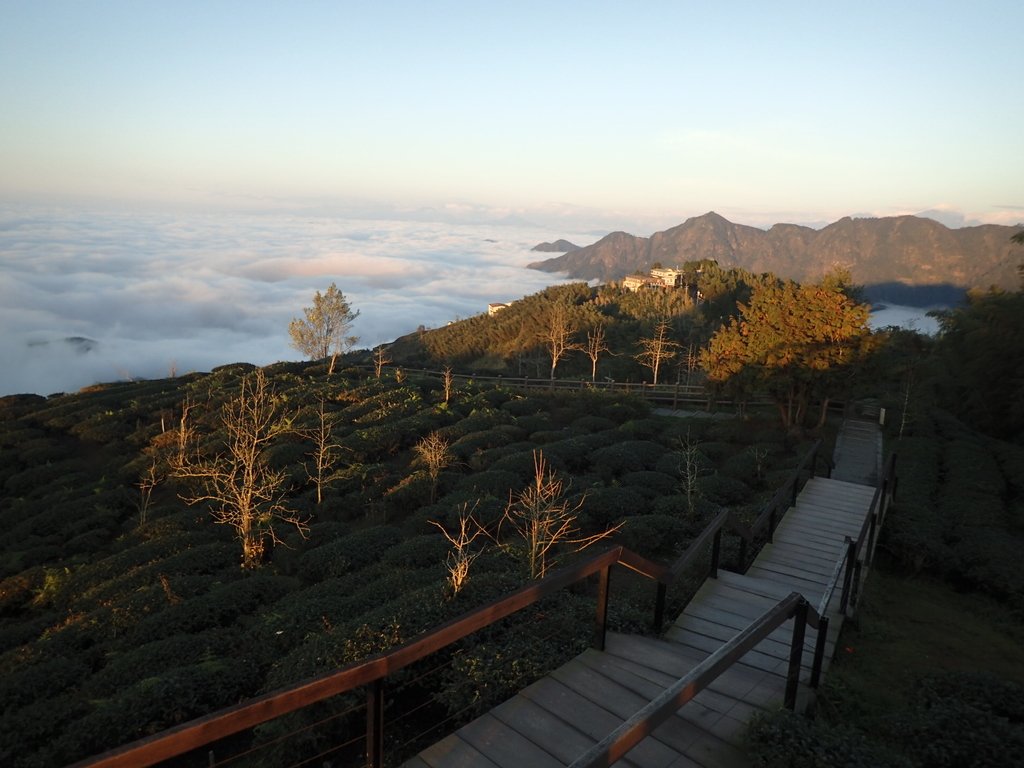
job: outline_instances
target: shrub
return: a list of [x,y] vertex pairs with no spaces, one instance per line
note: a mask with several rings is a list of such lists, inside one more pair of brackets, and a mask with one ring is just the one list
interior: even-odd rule
[[501,405],[502,411],[515,417],[520,417],[541,412],[547,409],[547,403],[534,397],[515,396]]
[[375,526],[356,531],[341,538],[306,552],[301,558],[298,565],[299,575],[308,581],[317,581],[334,576],[340,576],[352,571],[358,570],[376,561],[391,547],[401,542],[403,537],[400,529],[390,526]]
[[[535,461],[533,451],[525,451],[503,458],[491,464],[491,471],[500,471],[514,474],[520,479],[520,484],[530,481],[535,472]],[[564,464],[556,457],[549,457],[544,453],[545,458],[550,470],[555,471],[564,471]]]
[[582,509],[592,527],[596,529],[605,528],[621,518],[644,514],[648,509],[648,504],[643,495],[636,490],[623,487],[610,486],[593,488],[587,490]]
[[380,562],[385,566],[408,569],[431,567],[443,562],[447,554],[448,547],[443,538],[436,534],[410,537],[389,549],[382,557]]
[[476,453],[488,449],[506,445],[512,442],[512,436],[507,432],[497,427],[492,429],[479,431],[464,435],[453,442],[450,447],[451,452],[460,459],[465,460]]
[[595,450],[612,445],[615,441],[614,433],[603,432],[601,433],[579,435],[549,443],[544,448],[545,456],[561,462],[567,469],[576,473],[586,471],[591,465],[592,455]]
[[106,666],[88,679],[86,686],[90,698],[103,698],[129,687],[145,677],[151,677],[173,668],[200,662],[205,658],[213,658],[237,652],[237,642],[223,629],[218,628],[196,634],[179,634],[149,642],[109,657]]
[[650,413],[650,407],[647,402],[639,398],[622,398],[615,402],[609,402],[601,406],[598,411],[599,415],[621,425],[630,420],[645,417]]
[[830,727],[785,710],[773,712],[758,712],[751,721],[747,735],[748,752],[755,768],[820,768],[824,766],[843,766],[847,768],[913,768],[911,762],[872,743],[863,734],[850,727]]
[[697,449],[712,462],[717,465],[726,460],[735,450],[732,444],[725,442],[709,441],[701,442],[696,445]]
[[562,440],[566,437],[567,431],[564,429],[548,429],[546,430],[539,430],[530,434],[529,439],[533,442],[539,444],[544,444]]
[[699,478],[697,482],[700,495],[712,503],[724,506],[736,505],[745,501],[751,496],[751,489],[742,481],[722,475],[711,475]]
[[586,415],[578,418],[570,424],[570,429],[573,433],[582,434],[591,434],[614,429],[617,423],[603,416],[593,415]]
[[664,453],[664,448],[656,443],[643,440],[626,440],[594,451],[591,457],[591,462],[594,469],[609,481],[613,478],[631,472],[653,468]]
[[240,618],[249,616],[265,604],[273,602],[295,589],[296,583],[291,579],[262,572],[242,575],[235,581],[215,585],[206,593],[179,604],[170,605],[160,612],[140,621],[129,634],[129,641],[138,645],[180,633],[193,634],[219,627],[228,627]]
[[980,674],[960,674],[931,675],[919,681],[913,703],[909,710],[889,720],[889,737],[904,748],[921,765],[937,768],[959,768],[963,766],[1004,766],[1024,764],[1024,689],[1021,685]]
[[523,479],[519,473],[493,468],[486,471],[476,473],[466,476],[460,480],[455,489],[457,493],[492,497],[507,501],[510,491],[521,487]]
[[667,422],[665,420],[657,418],[638,418],[627,421],[619,426],[618,431],[629,439],[634,440],[658,440]]
[[520,428],[528,434],[539,432],[551,428],[551,421],[548,413],[538,413],[517,417],[515,421],[516,426]]
[[409,512],[430,502],[433,489],[433,483],[428,472],[424,470],[418,470],[403,478],[395,485],[389,488],[384,495],[391,508],[397,512]]
[[652,500],[661,496],[675,494],[679,488],[678,480],[661,472],[644,470],[644,471],[632,472],[624,474],[621,479],[623,487],[634,489],[646,498]]
[[720,469],[722,474],[743,482],[749,485],[755,485],[759,482],[757,458],[749,451],[743,451],[728,458],[721,464]]
[[617,534],[618,539],[626,547],[640,554],[650,557],[658,555],[670,556],[675,553],[678,545],[687,536],[687,527],[682,518],[675,515],[657,514],[646,514],[630,518]]
[[222,658],[172,669],[160,675],[143,679],[109,699],[98,701],[94,710],[68,728],[64,741],[69,744],[69,748],[82,754],[99,753],[113,744],[120,744],[169,727],[236,702],[253,693],[258,683],[257,670],[248,659]]
[[56,695],[77,684],[89,674],[90,670],[81,660],[62,656],[54,656],[47,658],[43,658],[7,673],[0,680],[0,709],[6,712],[24,707],[41,698],[48,698]]

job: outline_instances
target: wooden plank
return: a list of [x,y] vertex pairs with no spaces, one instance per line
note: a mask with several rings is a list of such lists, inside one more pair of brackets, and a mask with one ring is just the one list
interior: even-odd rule
[[789,596],[794,590],[767,579],[734,573],[729,571],[720,571],[719,580],[723,583],[738,589],[769,598],[776,602]]
[[460,738],[501,768],[518,768],[523,765],[539,766],[537,768],[561,768],[563,763],[554,756],[537,745],[531,739],[512,728],[491,714],[487,713],[458,730],[457,734]]
[[805,575],[809,578],[816,578],[820,577],[827,583],[835,569],[835,563],[822,559],[813,559],[795,555],[789,555],[776,549],[766,552],[762,552],[755,562],[765,566],[773,565],[790,569]]
[[[679,645],[649,638],[631,637],[614,653],[605,653],[607,663],[623,667],[641,677],[646,677],[653,682],[667,686],[690,672],[697,664],[708,656],[704,653],[695,664],[694,658],[702,655]],[[697,694],[697,699],[710,708],[726,714],[735,707],[744,708],[743,696],[757,686],[765,674],[733,667],[711,682],[707,689]]]
[[549,717],[544,709],[524,697],[517,696],[492,709],[493,716],[513,729],[528,737],[533,743],[565,764],[569,763],[592,746],[595,742],[584,734],[559,719]]
[[[743,701],[743,694],[754,687],[760,679],[760,675],[749,674],[739,669],[731,675],[735,668],[731,668],[710,683],[706,689],[697,694],[694,700],[716,711],[726,714],[740,712],[748,716],[756,708],[750,706]],[[640,660],[606,653],[602,654],[600,671],[611,665],[666,688],[691,671],[694,667],[688,664],[675,670],[664,668],[662,664],[652,665],[649,659]]]
[[804,507],[787,516],[778,527],[782,527],[783,524],[826,533],[830,535],[837,535],[841,538],[845,535],[855,536],[867,514],[866,508],[857,511],[856,515],[842,516],[821,514],[813,507]]
[[747,570],[747,575],[770,574],[778,574],[770,577],[784,583],[790,583],[797,582],[812,585],[818,589],[820,595],[828,583],[831,576],[831,570],[827,572],[820,571],[810,571],[797,565],[793,565],[772,559],[764,559],[760,558]]
[[825,584],[824,580],[816,582],[785,574],[777,573],[760,567],[755,564],[747,572],[748,576],[768,579],[787,589],[792,592],[798,592],[813,605],[817,605],[824,591]]
[[822,514],[812,507],[807,507],[796,510],[781,521],[777,529],[786,525],[839,536],[850,535],[851,530],[858,531],[865,518],[867,510],[866,508],[848,516],[842,516]]
[[[581,662],[578,657],[552,673],[551,677],[590,701],[599,701],[624,720],[646,705],[649,700],[631,689],[605,677]],[[653,731],[651,735],[661,742],[680,752],[685,752],[699,740],[706,739],[708,734],[677,714]],[[728,752],[730,748],[722,741],[717,747],[723,752]],[[709,742],[704,741],[704,747],[708,746]]]
[[419,753],[419,758],[432,768],[499,768],[484,755],[468,744],[455,734],[451,735],[432,745]]
[[[736,728],[737,723],[741,730],[744,722],[712,708],[696,700],[692,700],[677,711],[678,716],[729,743],[738,743],[739,733]],[[663,692],[667,686],[658,684],[633,674],[628,671],[609,664],[596,671],[603,676],[614,681],[635,692],[643,699],[645,705]],[[600,659],[592,657],[588,660],[592,663],[600,663]]]
[[816,561],[833,568],[837,559],[810,545],[789,543],[777,540],[764,545],[759,556],[771,557],[773,553],[778,552],[785,556],[791,556],[809,562]]
[[[530,686],[520,694],[546,710],[552,716],[565,721],[597,742],[620,725],[625,718],[617,716],[600,705],[590,701],[549,676]],[[652,737],[638,744],[627,756],[628,761],[644,766],[667,765],[676,759],[678,752]],[[534,765],[530,760],[522,759],[515,768],[524,765]]]
[[[687,621],[692,617],[716,621],[724,626],[730,627],[734,632],[740,631],[751,623],[751,619],[746,619],[735,614],[721,611],[708,604],[696,607],[691,604],[684,615],[679,618],[673,625],[685,629]],[[791,642],[792,631],[791,627],[782,626],[768,635],[768,639],[787,644]],[[813,627],[807,626],[805,633],[805,649],[813,649],[816,641],[817,632]]]
[[802,499],[798,502],[798,506],[787,518],[795,520],[799,520],[809,525],[814,526],[833,528],[844,528],[855,527],[862,522],[868,510],[868,506],[859,504],[848,510],[837,509],[834,503]]

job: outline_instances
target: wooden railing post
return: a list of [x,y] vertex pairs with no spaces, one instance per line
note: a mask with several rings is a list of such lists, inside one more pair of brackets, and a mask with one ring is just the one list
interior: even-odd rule
[[[876,533],[879,521],[879,509],[876,507],[871,510],[865,553],[865,564],[870,566],[875,540]],[[879,497],[879,506],[883,503],[884,493],[884,483],[883,485],[882,492]]]
[[383,713],[384,707],[383,684],[382,679],[377,679],[368,686],[367,703],[367,742],[366,751],[368,768],[381,768],[383,761]]
[[777,508],[773,505],[770,512],[767,539],[769,543],[773,543],[773,539],[776,526]]
[[846,567],[840,605],[840,612],[845,615],[850,601],[851,591],[854,575],[854,568],[857,557],[857,553],[856,542],[850,538],[846,536],[847,548]]
[[599,573],[599,579],[594,634],[592,645],[596,650],[603,651],[605,647],[608,602],[609,596],[609,587],[611,567],[606,565]]
[[667,598],[667,587],[666,583],[659,581],[657,585],[653,623],[653,628],[655,632],[660,634],[662,630],[664,622],[664,616]]
[[716,532],[713,539],[712,546],[711,559],[708,577],[717,579],[720,558],[720,554],[722,534],[722,528],[719,528]]
[[858,559],[854,562],[853,577],[849,604],[852,609],[856,609],[859,593],[861,578],[862,565]]
[[784,702],[784,706],[794,712],[796,707],[803,647],[808,613],[808,604],[806,600],[801,600],[794,610],[793,619],[794,623]]
[[829,618],[825,615],[820,615],[819,620],[813,662],[810,680],[810,688],[817,688],[819,684],[823,664],[829,626]]

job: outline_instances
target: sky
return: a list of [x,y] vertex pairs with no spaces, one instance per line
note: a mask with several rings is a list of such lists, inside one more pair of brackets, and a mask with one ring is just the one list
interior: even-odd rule
[[1019,37],[1024,10],[1021,2],[683,2],[349,2],[1,0],[0,10],[0,201],[231,210],[295,210],[396,217],[423,210],[462,205],[495,219],[591,221],[595,228],[618,224],[642,235],[712,209],[740,223],[826,223],[842,216],[943,211],[955,220],[1015,223],[1024,219],[1024,104],[1018,93],[1024,74]]
[[283,2],[207,0],[0,0],[0,393],[70,391],[98,381],[159,376],[239,361],[261,364],[299,356],[288,344],[287,324],[334,281],[360,312],[354,329],[364,347],[483,311],[488,303],[527,296],[560,278],[526,269],[532,244],[564,238],[585,246],[617,228],[644,236],[713,210],[735,222],[765,227],[781,221],[822,226],[841,217],[924,212],[952,226],[1024,222],[1023,55],[1024,2],[699,2]]

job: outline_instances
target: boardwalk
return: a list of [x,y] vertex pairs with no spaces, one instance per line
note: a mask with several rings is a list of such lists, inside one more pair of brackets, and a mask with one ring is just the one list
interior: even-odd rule
[[[781,599],[795,590],[817,605],[843,551],[845,535],[856,538],[870,506],[880,463],[880,436],[876,423],[851,421],[845,424],[836,449],[836,466],[832,479],[812,478],[745,575],[720,570],[718,579],[708,579],[678,619],[659,638],[609,633],[604,651],[588,650],[506,702],[406,762],[407,768],[566,766]],[[749,764],[739,745],[745,725],[757,710],[778,708],[783,701],[792,619],[758,645],[637,746],[618,765],[640,768],[732,768]],[[830,605],[831,622],[826,650],[826,665],[841,624],[837,605]],[[808,627],[801,678],[806,682],[816,639],[814,631]],[[798,706],[806,705],[809,688],[802,686]]]

